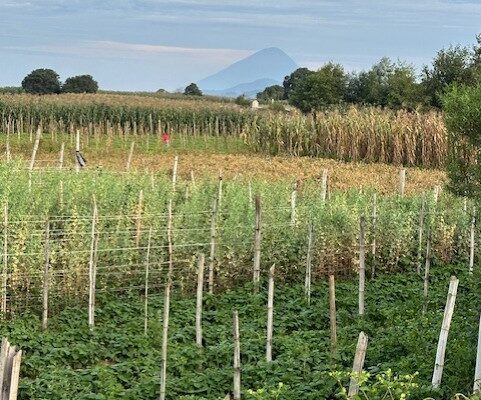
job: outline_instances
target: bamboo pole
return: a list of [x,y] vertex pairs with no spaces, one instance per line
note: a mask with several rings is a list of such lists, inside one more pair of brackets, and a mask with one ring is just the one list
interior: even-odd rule
[[233,315],[233,334],[234,348],[233,367],[234,371],[233,386],[233,396],[234,400],[241,400],[241,368],[240,345],[240,336],[239,321],[238,312],[234,310]]
[[424,227],[424,223],[426,207],[426,200],[424,192],[423,194],[421,207],[420,214],[418,232],[418,253],[417,260],[418,258],[417,269],[417,273],[420,274],[421,272],[422,257],[423,241]]
[[172,191],[174,192],[176,191],[177,177],[178,169],[179,157],[177,156],[175,156],[174,160],[172,176]]
[[353,364],[352,374],[349,387],[348,396],[351,399],[355,397],[358,393],[359,389],[358,382],[355,375],[359,375],[363,369],[368,342],[368,337],[364,332],[360,332],[357,344],[355,356]]
[[405,193],[406,179],[406,169],[404,168],[403,167],[400,171],[399,175],[400,183],[400,193],[401,197],[404,197]]
[[217,232],[217,226],[218,204],[218,198],[214,198],[212,206],[211,224],[210,239],[210,255],[209,260],[208,283],[208,289],[210,294],[213,294],[214,288],[215,261],[216,250]]
[[144,335],[147,335],[148,329],[148,304],[149,288],[150,256],[151,252],[152,232],[152,226],[149,230],[149,233],[147,247],[147,251],[145,265],[145,280],[144,303]]
[[335,279],[334,275],[329,275],[329,306],[330,326],[331,348],[331,353],[333,357],[336,355],[337,349],[337,333],[336,310],[336,302],[335,283]]
[[297,199],[297,184],[295,184],[291,193],[290,201],[291,209],[291,218],[290,222],[292,226],[295,226],[297,221],[296,207]]
[[443,320],[438,343],[436,358],[432,380],[432,384],[433,388],[439,388],[441,383],[444,365],[445,354],[450,326],[454,310],[459,280],[453,275],[451,279],[445,308]]
[[62,142],[60,151],[59,162],[59,169],[61,170],[63,169],[64,161],[64,154],[65,144],[66,143]]
[[375,275],[376,262],[377,246],[377,220],[378,216],[377,211],[377,195],[375,192],[373,195],[373,199],[372,222],[372,237],[371,250],[372,256],[371,275],[371,279],[374,279]]
[[164,298],[163,332],[162,339],[161,362],[160,385],[160,400],[165,400],[166,392],[167,361],[168,343],[168,336],[170,312],[170,294],[172,285],[173,261],[172,225],[173,221],[172,212],[172,200],[170,200],[168,206],[167,238],[168,244],[168,270],[167,281],[165,289]]
[[3,261],[2,284],[2,297],[1,306],[2,318],[5,318],[7,310],[7,289],[8,267],[8,203],[5,203],[4,208],[4,243]]
[[473,391],[476,395],[476,393],[481,393],[481,315],[480,317],[478,329],[478,339],[477,348],[476,363],[474,381],[474,386]]
[[130,171],[131,164],[132,162],[135,145],[135,144],[134,140],[131,144],[130,150],[129,152],[127,161],[126,166],[126,170],[127,172]]
[[220,210],[223,196],[223,174],[222,170],[219,171],[218,184],[218,194],[217,198],[218,202],[218,207]]
[[312,271],[312,257],[313,235],[313,225],[311,222],[308,227],[308,245],[306,263],[305,289],[305,294],[308,305],[310,305],[311,301],[311,293]]
[[30,173],[33,169],[35,164],[36,156],[39,146],[41,136],[42,132],[40,125],[37,129],[36,136],[32,152],[29,168]]
[[91,236],[91,243],[89,265],[89,326],[90,330],[93,330],[95,323],[95,279],[96,281],[95,273],[96,243],[96,239],[97,235],[96,226],[98,217],[98,213],[95,195],[93,197],[93,206]]
[[202,346],[202,319],[203,297],[204,273],[205,258],[204,254],[200,254],[198,258],[197,278],[196,309],[196,344],[200,349]]
[[139,195],[138,206],[136,218],[136,226],[135,247],[139,248],[141,237],[142,217],[144,202],[144,194],[143,190],[140,190]]
[[365,217],[361,215],[360,222],[359,249],[359,316],[363,316],[365,312]]
[[49,279],[50,257],[50,225],[47,220],[45,235],[45,246],[44,244],[45,262],[43,280],[43,305],[42,326],[42,330],[46,331],[48,324],[48,308],[49,286]]
[[328,169],[323,169],[322,173],[321,184],[321,200],[323,204],[325,204],[327,199],[328,185]]
[[431,260],[431,232],[429,226],[428,228],[427,239],[426,249],[426,253],[425,268],[424,275],[423,298],[423,316],[427,310],[428,293],[429,287],[429,279]]
[[266,362],[272,362],[272,351],[273,329],[273,324],[274,302],[274,284],[275,266],[273,265],[270,269],[269,273],[268,292],[268,299],[267,312],[268,316],[267,321],[267,333],[266,354]]
[[473,212],[471,224],[470,235],[470,248],[469,269],[469,273],[472,274],[473,272],[474,267],[475,247],[475,235],[476,215],[476,210],[477,209],[473,208]]
[[260,195],[256,195],[255,200],[255,230],[254,253],[254,271],[253,275],[254,289],[257,293],[259,289],[260,275],[260,268],[261,246],[261,200]]

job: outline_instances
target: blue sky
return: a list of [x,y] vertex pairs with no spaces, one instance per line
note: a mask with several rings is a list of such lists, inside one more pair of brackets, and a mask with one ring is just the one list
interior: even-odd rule
[[481,1],[465,0],[245,0],[0,0],[0,86],[19,85],[23,77],[32,70],[39,67],[54,68],[64,79],[69,76],[86,73],[94,75],[103,89],[128,90],[155,90],[160,87],[172,90],[201,79],[261,48],[276,46],[284,50],[300,65],[315,68],[330,60],[341,63],[349,70],[365,69],[384,56],[407,61],[419,68],[430,61],[437,50],[450,44],[472,44],[476,33],[481,33]]

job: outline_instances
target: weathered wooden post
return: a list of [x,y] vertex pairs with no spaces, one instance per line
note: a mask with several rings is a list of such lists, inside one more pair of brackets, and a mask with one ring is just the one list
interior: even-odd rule
[[2,293],[1,306],[2,318],[5,318],[7,310],[7,290],[8,268],[8,203],[5,203],[4,208],[4,224],[3,229],[4,227],[3,260],[2,283]]
[[90,330],[93,330],[95,323],[95,302],[96,280],[96,273],[97,233],[96,226],[98,218],[98,211],[95,196],[94,194],[93,199],[93,211],[92,216],[91,239],[90,255],[89,264],[89,326]]
[[469,273],[472,274],[473,272],[474,267],[475,247],[475,235],[476,215],[476,210],[477,209],[473,208],[473,212],[471,224],[470,235],[470,248],[469,269]]
[[145,264],[145,279],[144,302],[144,335],[147,335],[148,329],[148,302],[149,290],[150,256],[151,251],[152,231],[152,227],[149,229],[149,233],[147,247],[147,251]]
[[1,343],[0,354],[0,400],[16,400],[17,398],[19,381],[20,369],[22,354],[22,350],[17,351],[15,346],[11,346],[7,339],[3,338]]
[[64,154],[65,144],[66,143],[62,142],[60,151],[59,162],[59,169],[61,170],[63,169],[64,161]]
[[421,273],[422,255],[423,244],[424,222],[425,216],[426,200],[424,192],[423,194],[422,201],[419,220],[418,235],[418,253],[417,260],[418,258],[417,269],[417,273],[419,274]]
[[444,315],[438,343],[436,358],[432,380],[432,384],[433,388],[438,388],[441,383],[444,365],[445,354],[446,350],[449,331],[452,318],[454,311],[455,304],[459,280],[455,276],[451,277]]
[[431,231],[428,225],[426,252],[425,269],[424,274],[423,297],[423,309],[422,314],[423,312],[423,316],[427,310],[428,295],[429,285],[429,280],[431,261]]
[[365,217],[361,215],[360,222],[359,247],[359,316],[363,316],[365,312]]
[[267,333],[266,354],[266,362],[272,362],[272,349],[273,329],[274,297],[274,282],[275,266],[271,266],[269,273],[268,294],[268,302],[267,309],[268,313],[267,326]]
[[233,386],[233,394],[234,400],[241,400],[241,368],[240,345],[240,336],[239,321],[238,312],[234,310],[233,315],[233,336],[234,346],[233,367],[234,371]]
[[323,169],[322,173],[321,184],[321,200],[323,204],[325,204],[327,199],[328,185],[328,169]]
[[214,198],[212,206],[211,224],[210,237],[210,255],[209,260],[208,283],[208,289],[210,294],[213,294],[214,288],[215,261],[216,252],[217,230],[218,201],[218,198]]
[[334,358],[337,350],[337,332],[336,309],[336,302],[335,283],[335,279],[334,275],[329,275],[329,306],[330,326],[331,348],[331,353]]
[[368,337],[364,332],[360,332],[357,344],[355,356],[353,365],[352,374],[355,375],[351,377],[348,394],[348,398],[352,398],[358,394],[359,388],[356,376],[361,373],[363,369],[368,342]]
[[400,193],[401,197],[404,197],[405,193],[406,179],[406,169],[404,168],[403,167],[400,171],[399,177],[400,181]]
[[311,222],[308,227],[308,245],[306,263],[305,289],[305,294],[307,302],[309,306],[311,302],[311,293],[312,271],[312,259],[313,233],[313,225]]
[[204,274],[204,270],[205,258],[204,254],[200,254],[198,258],[197,282],[196,311],[196,343],[199,348],[203,347],[202,346],[202,320],[203,298]]
[[478,329],[478,339],[477,348],[476,363],[474,381],[474,386],[473,391],[476,395],[476,393],[481,393],[481,315],[480,317]]
[[131,164],[132,162],[135,145],[135,144],[134,140],[131,144],[130,150],[129,152],[127,161],[126,166],[126,171],[129,172],[130,170]]
[[49,286],[49,279],[50,257],[50,247],[49,249],[50,241],[50,232],[49,221],[47,221],[45,235],[44,254],[45,252],[45,262],[43,280],[43,305],[42,326],[42,330],[46,330],[48,325],[48,308]]
[[36,137],[35,140],[32,152],[29,168],[30,173],[33,169],[35,164],[36,156],[38,150],[42,132],[40,125],[37,129]]
[[255,292],[258,292],[259,288],[260,276],[260,269],[261,247],[261,200],[260,195],[256,195],[255,200],[255,230],[254,253],[254,264],[253,283],[254,281]]
[[377,220],[378,216],[377,211],[377,195],[375,192],[373,195],[372,224],[372,237],[371,250],[372,256],[371,275],[371,279],[374,279],[375,275],[376,260],[377,246]]

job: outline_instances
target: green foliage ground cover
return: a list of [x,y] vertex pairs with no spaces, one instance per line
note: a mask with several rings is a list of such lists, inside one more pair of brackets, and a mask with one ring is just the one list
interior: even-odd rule
[[[256,397],[248,393],[249,389],[275,393],[280,382],[284,386],[278,399],[301,400],[333,398],[340,386],[329,373],[335,370],[350,370],[358,334],[362,329],[370,336],[365,368],[374,375],[390,368],[397,374],[420,372],[416,380],[419,386],[410,398],[421,399],[431,396],[437,399],[449,399],[454,393],[471,391],[472,386],[479,315],[481,304],[479,293],[479,269],[470,277],[463,267],[434,265],[430,288],[428,312],[422,317],[422,279],[415,274],[383,276],[367,283],[366,301],[367,311],[364,320],[357,317],[357,282],[353,280],[337,281],[338,332],[339,350],[334,360],[330,357],[327,283],[320,279],[315,282],[311,306],[306,306],[301,285],[278,286],[276,290],[273,349],[274,359],[272,364],[265,363],[266,297],[265,288],[256,296],[249,285],[206,297],[204,308],[204,350],[196,349],[194,328],[195,298],[188,294],[181,295],[177,281],[171,308],[168,367],[168,399],[221,399],[230,391],[232,380],[232,310],[237,309],[240,315],[243,390],[247,399],[276,397]],[[106,294],[98,299],[96,329],[90,333],[87,324],[87,309],[84,303],[58,310],[51,316],[48,332],[41,332],[38,313],[34,310],[0,325],[0,336],[6,336],[25,351],[19,399],[154,399],[158,398],[161,338],[162,290],[156,290],[150,299],[148,336],[143,336],[143,300],[139,292],[133,291],[120,297]],[[439,391],[431,392],[430,383],[449,280],[451,273],[457,273],[460,283],[457,302],[448,343],[443,384]]]

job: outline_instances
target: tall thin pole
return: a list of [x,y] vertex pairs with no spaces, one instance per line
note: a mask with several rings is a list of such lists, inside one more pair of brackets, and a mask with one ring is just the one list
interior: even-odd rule
[[160,387],[160,400],[165,400],[166,392],[167,361],[168,345],[168,336],[170,312],[170,294],[172,285],[173,263],[173,254],[172,231],[172,201],[170,199],[168,207],[167,239],[168,243],[168,269],[167,282],[165,287],[164,300],[163,329],[162,341],[161,360]]
[[151,252],[152,230],[152,226],[149,230],[149,233],[147,247],[147,251],[145,264],[145,280],[144,303],[144,335],[147,335],[148,329],[148,304],[149,288],[150,256]]
[[255,230],[254,253],[254,268],[253,279],[255,290],[257,293],[259,289],[260,275],[260,268],[261,246],[261,200],[260,195],[256,195],[255,200]]
[[423,193],[422,201],[419,220],[418,235],[418,254],[417,258],[418,260],[417,269],[417,273],[420,274],[421,273],[422,257],[423,244],[424,222],[425,217],[426,201],[425,194]]
[[238,312],[234,310],[233,315],[233,334],[234,348],[233,367],[234,371],[233,388],[233,394],[234,400],[241,400],[241,369],[240,346],[240,336],[239,321]]
[[63,169],[64,161],[64,154],[65,144],[66,143],[62,142],[60,151],[59,162],[59,169],[61,170]]
[[37,129],[37,131],[33,149],[30,164],[29,169],[30,173],[33,169],[35,164],[36,156],[39,146],[41,135],[42,131],[40,125]]
[[372,240],[371,249],[372,255],[371,278],[372,280],[375,276],[376,261],[377,247],[377,220],[378,216],[377,207],[377,195],[378,194],[374,193],[373,198],[372,222]]
[[45,242],[44,246],[45,260],[44,272],[43,281],[43,308],[42,325],[42,329],[46,331],[48,324],[48,308],[49,286],[49,279],[50,257],[50,250],[49,246],[50,238],[50,230],[49,223],[47,220],[45,235]]
[[360,222],[359,249],[359,316],[363,316],[365,311],[365,217],[361,215]]
[[179,158],[178,156],[175,156],[174,160],[172,176],[172,192],[176,192],[177,175],[178,168]]
[[336,310],[336,302],[335,283],[335,279],[334,275],[329,275],[329,305],[330,325],[331,347],[331,352],[334,357],[337,350],[337,333]]
[[311,293],[312,271],[312,257],[313,237],[314,233],[313,232],[314,228],[311,222],[308,227],[308,245],[306,263],[305,289],[305,294],[307,302],[309,306],[311,302]]
[[5,203],[4,208],[4,241],[3,245],[4,249],[3,260],[2,286],[2,298],[1,305],[2,317],[4,318],[6,314],[7,308],[7,288],[8,266],[8,203]]
[[476,215],[476,210],[477,209],[473,208],[473,212],[471,224],[470,237],[470,248],[469,269],[469,273],[472,274],[473,272],[474,267],[475,247],[475,235]]
[[273,324],[274,302],[274,282],[275,266],[271,266],[269,273],[268,294],[268,303],[267,307],[268,311],[267,334],[266,353],[266,362],[272,362],[272,351],[273,329]]
[[126,165],[126,170],[127,172],[131,170],[130,169],[132,161],[135,146],[135,142],[132,142],[131,145]]
[[403,167],[400,171],[400,176],[399,174],[400,182],[400,193],[401,197],[404,197],[405,193],[406,177],[406,169],[404,168]]
[[366,354],[368,342],[368,336],[364,332],[360,332],[357,344],[355,356],[353,364],[353,369],[352,371],[354,375],[351,378],[349,387],[348,396],[350,399],[358,394],[359,388],[358,381],[355,376],[356,375],[362,372]]
[[95,278],[96,247],[97,237],[96,226],[98,217],[98,213],[95,195],[93,197],[93,213],[92,217],[91,238],[91,243],[89,265],[89,327],[92,331],[95,325],[95,284],[96,276]]
[[422,312],[424,316],[427,309],[428,296],[429,284],[429,280],[431,261],[431,231],[428,225],[426,252],[425,269],[424,274],[423,297],[423,308]]
[[[76,132],[76,154],[79,154],[80,150],[80,130],[77,129]],[[77,159],[75,163],[76,169],[76,173],[79,173],[80,171],[80,165]]]
[[474,381],[474,385],[473,392],[478,394],[481,393],[481,315],[480,317],[478,329],[478,337],[477,350],[476,363]]
[[203,297],[204,273],[205,258],[204,254],[200,254],[198,258],[197,273],[197,282],[196,305],[196,344],[200,349],[202,346],[202,319]]
[[214,288],[215,259],[216,252],[217,230],[218,201],[218,198],[214,198],[212,206],[211,224],[210,237],[210,255],[209,260],[208,283],[208,289],[210,294],[213,294]]

